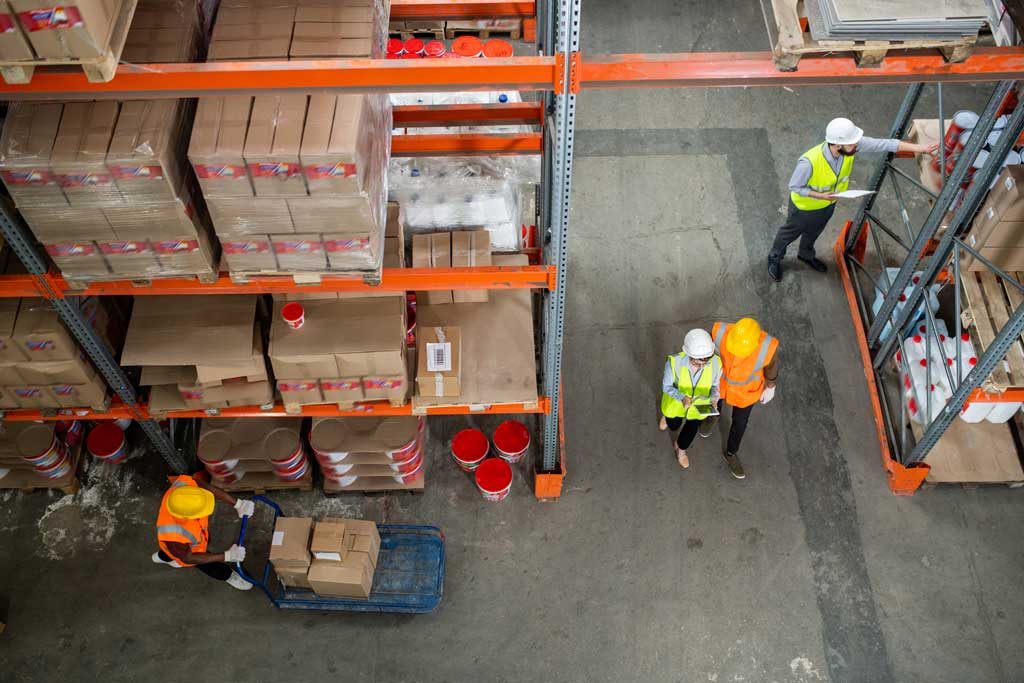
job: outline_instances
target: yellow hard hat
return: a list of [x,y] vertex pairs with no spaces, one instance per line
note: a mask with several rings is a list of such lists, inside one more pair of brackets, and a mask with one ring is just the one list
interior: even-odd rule
[[173,516],[184,519],[194,519],[210,516],[214,510],[215,502],[213,494],[208,490],[195,486],[181,486],[173,489],[168,499],[168,509]]
[[762,331],[757,321],[748,317],[740,320],[730,327],[725,344],[727,352],[741,358],[751,355],[758,347]]

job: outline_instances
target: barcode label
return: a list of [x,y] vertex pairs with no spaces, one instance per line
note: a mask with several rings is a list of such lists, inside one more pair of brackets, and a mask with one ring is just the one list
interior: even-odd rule
[[274,531],[272,538],[272,546],[279,546],[283,545],[284,537],[284,531]]
[[448,372],[452,370],[451,343],[432,343],[428,342],[426,345],[427,359],[427,370],[430,372]]

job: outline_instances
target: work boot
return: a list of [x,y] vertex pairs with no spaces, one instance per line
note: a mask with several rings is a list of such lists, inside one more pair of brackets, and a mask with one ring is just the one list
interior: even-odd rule
[[676,445],[675,450],[678,464],[684,469],[687,469],[689,466],[689,462],[686,450],[678,448]]
[[828,269],[827,265],[816,257],[812,257],[809,259],[799,256],[798,259],[802,262],[806,264],[814,270],[820,273],[826,273]]
[[780,260],[769,257],[768,262],[768,274],[774,282],[781,282],[782,276],[782,268]]
[[662,431],[666,431],[668,427],[667,422],[667,420],[665,416],[660,417],[659,426],[659,430]]
[[745,472],[742,465],[739,460],[738,455],[725,451],[723,455],[733,477],[741,480],[745,478]]
[[244,591],[250,590],[253,586],[253,585],[240,576],[237,572],[233,571],[231,575],[227,580],[226,583],[234,588]]
[[711,416],[702,421],[699,427],[698,434],[703,438],[708,438],[712,435],[717,424],[718,418],[717,416]]

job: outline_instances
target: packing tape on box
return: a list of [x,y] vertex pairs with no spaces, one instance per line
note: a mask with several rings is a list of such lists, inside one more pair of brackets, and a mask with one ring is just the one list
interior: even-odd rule
[[442,373],[435,373],[435,395],[439,396],[443,396],[444,388],[444,379]]

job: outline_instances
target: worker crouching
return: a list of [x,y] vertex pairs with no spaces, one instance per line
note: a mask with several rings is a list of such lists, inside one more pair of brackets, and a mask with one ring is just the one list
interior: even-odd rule
[[683,352],[669,357],[663,373],[660,430],[680,430],[674,446],[678,464],[684,469],[689,467],[687,450],[697,433],[702,422],[718,412],[716,408],[719,400],[722,359],[716,354],[712,338],[705,330],[695,329],[685,334]]

